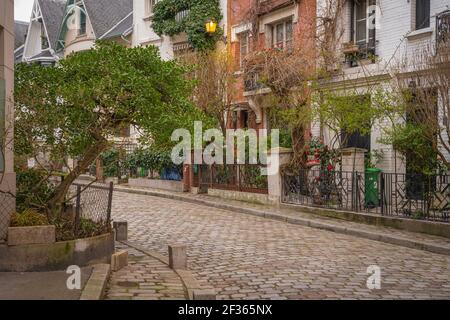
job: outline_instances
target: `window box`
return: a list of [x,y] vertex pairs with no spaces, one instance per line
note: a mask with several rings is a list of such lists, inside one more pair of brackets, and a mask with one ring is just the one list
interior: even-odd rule
[[343,47],[343,53],[346,55],[354,55],[360,52],[359,47],[359,46],[353,43],[345,43]]

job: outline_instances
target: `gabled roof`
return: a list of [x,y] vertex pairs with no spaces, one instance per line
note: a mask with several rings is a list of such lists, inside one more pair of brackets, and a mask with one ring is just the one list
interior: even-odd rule
[[46,50],[34,56],[29,58],[30,61],[42,59],[50,60],[54,60],[54,56],[53,55],[49,50]]
[[22,62],[23,55],[25,46],[23,45],[19,47],[20,48],[15,49],[14,54],[15,63],[19,63]]
[[[126,30],[131,27],[129,18],[127,18],[133,10],[133,0],[83,0],[88,17],[94,30],[95,35],[97,39],[106,37],[106,33],[112,32],[113,29],[118,28],[118,30],[113,33],[117,34],[122,29]],[[132,25],[132,18],[131,23]]]
[[49,42],[52,48],[55,48],[56,43],[58,36],[59,30],[63,19],[64,11],[66,4],[67,0],[37,0],[39,4],[47,33]]
[[15,21],[14,26],[15,40],[15,44],[14,49],[16,49],[24,45],[29,26],[28,22],[19,21]]
[[133,14],[131,11],[127,17],[126,17],[120,22],[110,30],[103,35],[100,39],[107,39],[121,36],[125,36],[129,35],[131,29],[132,32],[133,20]]

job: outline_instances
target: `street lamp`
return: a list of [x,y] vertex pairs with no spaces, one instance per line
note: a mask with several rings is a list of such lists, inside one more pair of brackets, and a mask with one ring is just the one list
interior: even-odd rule
[[206,29],[207,33],[211,34],[216,32],[217,27],[217,23],[212,20],[209,20],[206,24]]

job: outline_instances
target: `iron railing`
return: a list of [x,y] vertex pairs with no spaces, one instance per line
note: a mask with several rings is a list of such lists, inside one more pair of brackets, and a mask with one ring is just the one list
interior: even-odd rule
[[450,39],[450,10],[448,10],[441,13],[436,16],[436,39],[437,45],[438,47],[443,44],[449,41]]
[[259,73],[255,72],[251,72],[245,75],[244,84],[244,89],[246,92],[253,91],[257,90],[262,89],[265,87],[263,83],[261,82],[260,81],[259,77]]
[[229,190],[264,194],[268,194],[268,183],[267,176],[261,171],[266,167],[259,165],[244,164],[246,165],[211,165],[213,166],[204,165],[198,166],[198,182],[200,187],[206,187],[214,189]]
[[187,18],[187,17],[190,13],[190,9],[186,9],[184,10],[183,10],[179,12],[175,15],[175,21],[178,23],[184,22],[182,21]]
[[296,174],[284,174],[282,186],[282,202],[284,203],[358,212],[365,212],[384,215],[427,220],[450,222],[450,175],[441,175],[427,176],[416,174],[381,173],[373,175],[357,172],[303,170]]

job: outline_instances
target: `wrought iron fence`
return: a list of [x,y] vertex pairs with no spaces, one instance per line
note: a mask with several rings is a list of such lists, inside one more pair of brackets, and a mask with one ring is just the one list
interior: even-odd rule
[[427,176],[416,174],[379,173],[375,175],[357,172],[304,170],[295,175],[289,174],[283,174],[282,202],[301,205],[359,212],[365,212],[391,216],[437,221],[450,222],[450,175],[441,175]]
[[450,10],[448,10],[441,13],[436,16],[436,40],[438,47],[444,43],[445,43],[450,40]]
[[69,200],[66,204],[66,212],[72,214],[71,220],[73,221],[72,230],[75,237],[79,238],[97,236],[111,231],[111,213],[113,190],[113,182],[108,185],[95,184],[89,185],[73,184],[68,195]]
[[9,226],[11,214],[15,213],[14,212],[15,204],[15,197],[14,197],[8,193],[0,193],[0,241],[5,240],[7,235],[7,231]]
[[263,174],[262,170],[266,166],[245,164],[246,165],[211,165],[213,166],[203,165],[199,166],[198,176],[199,174],[199,185],[215,189],[228,190],[266,194],[268,193],[268,185],[267,176]]

